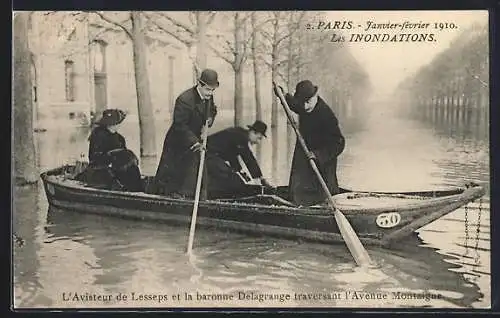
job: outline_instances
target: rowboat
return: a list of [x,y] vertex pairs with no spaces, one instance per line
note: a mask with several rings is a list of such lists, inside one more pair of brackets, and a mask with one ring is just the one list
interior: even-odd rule
[[[430,191],[400,192],[372,192],[341,189],[341,193],[334,196],[335,203],[349,221],[364,245],[388,246],[401,239],[410,235],[420,228],[467,204],[480,198],[485,194],[484,187],[470,182],[463,187]],[[343,242],[333,214],[327,205],[298,206],[289,201],[287,186],[281,186],[271,192],[258,192],[261,187],[248,185],[256,191],[254,195],[228,196],[223,198],[204,200],[199,203],[197,226],[210,227],[230,231],[308,241],[327,243]],[[141,192],[124,192],[93,188],[68,177],[74,166],[69,165],[43,172],[41,176],[49,205],[64,210],[142,220],[161,221],[179,225],[189,225],[194,202],[190,199],[173,198]],[[145,184],[149,183],[153,177],[144,176]]]

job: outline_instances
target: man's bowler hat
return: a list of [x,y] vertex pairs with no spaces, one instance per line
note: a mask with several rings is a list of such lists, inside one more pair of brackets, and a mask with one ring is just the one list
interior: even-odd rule
[[301,103],[305,102],[315,95],[318,90],[318,86],[313,85],[313,83],[309,80],[304,80],[298,83],[297,82],[294,98]]
[[266,137],[267,125],[263,122],[259,120],[256,120],[252,125],[248,125],[248,128],[258,133],[260,133],[264,136]]
[[217,72],[211,69],[204,69],[201,74],[199,80],[201,83],[207,85],[211,87],[216,88],[219,86],[218,76]]

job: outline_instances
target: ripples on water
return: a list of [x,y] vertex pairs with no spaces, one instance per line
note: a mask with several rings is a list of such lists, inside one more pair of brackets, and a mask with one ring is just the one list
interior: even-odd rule
[[[25,242],[23,246],[14,246],[15,305],[19,307],[88,307],[104,305],[99,302],[64,302],[61,294],[70,292],[108,294],[128,293],[163,294],[205,293],[232,293],[236,295],[239,291],[269,293],[331,293],[361,290],[373,292],[431,292],[441,294],[442,299],[422,300],[334,300],[304,301],[292,299],[288,302],[230,301],[171,301],[164,303],[149,301],[109,302],[107,306],[197,306],[204,307],[223,306],[256,307],[260,306],[393,307],[490,307],[490,239],[489,196],[483,197],[480,230],[476,240],[478,203],[472,203],[468,212],[469,241],[465,239],[465,209],[457,210],[423,228],[391,249],[368,248],[371,257],[382,266],[378,269],[364,270],[357,268],[344,245],[315,244],[197,229],[194,248],[196,256],[189,260],[185,255],[188,228],[80,214],[74,212],[49,209],[41,187],[25,187],[17,190],[15,199],[14,230]],[[347,136],[347,148],[339,159],[339,181],[345,187],[362,190],[396,191],[460,186],[469,181],[481,183],[489,189],[488,142],[472,138],[457,138],[414,121],[398,119],[383,120],[383,114],[375,114],[362,130]],[[86,151],[88,131],[75,129],[69,136],[51,131],[39,135],[40,165],[45,169],[60,165],[68,155]],[[124,129],[130,147],[138,153],[138,144],[134,128]],[[142,162],[145,173],[154,173],[156,162]],[[289,171],[281,171],[276,181],[286,180]],[[162,126],[157,142],[162,144],[164,131]],[[270,150],[270,137],[263,148]],[[265,163],[264,170],[269,173],[269,167]]]

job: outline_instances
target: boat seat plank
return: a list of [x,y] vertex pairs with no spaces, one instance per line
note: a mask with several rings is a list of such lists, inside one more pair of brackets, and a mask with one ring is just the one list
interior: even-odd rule
[[296,207],[296,205],[278,196],[274,195],[269,195],[265,194],[263,195],[257,195],[253,196],[234,199],[219,199],[216,201],[223,202],[248,203],[253,204],[259,204],[271,206],[281,206]]
[[[336,205],[340,210],[345,209],[351,210],[373,208],[402,208],[411,204],[417,203],[422,200],[427,200],[428,198],[418,196],[398,195],[387,194],[361,193],[351,192],[353,193],[342,193],[333,196]],[[326,204],[320,204],[318,205],[313,205],[312,208],[324,208]]]

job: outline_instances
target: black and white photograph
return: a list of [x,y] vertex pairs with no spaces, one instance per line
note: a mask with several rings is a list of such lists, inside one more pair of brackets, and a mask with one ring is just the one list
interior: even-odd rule
[[12,56],[12,223],[12,309],[210,308],[398,308],[491,309],[489,112],[490,106],[489,16],[487,10],[409,11],[13,11]]

